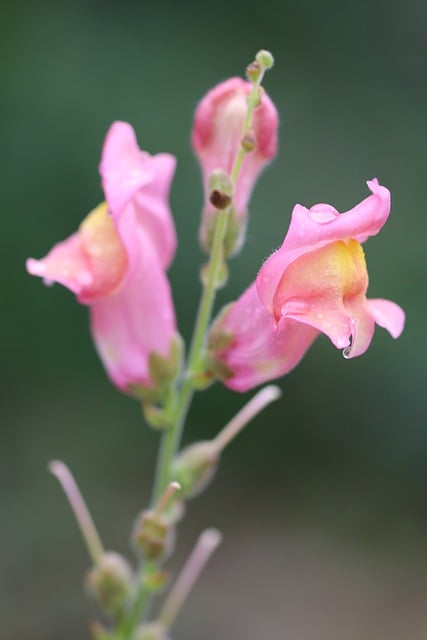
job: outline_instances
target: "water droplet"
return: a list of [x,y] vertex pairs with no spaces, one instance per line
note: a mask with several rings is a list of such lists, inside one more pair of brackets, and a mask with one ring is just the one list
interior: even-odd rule
[[310,208],[309,213],[309,217],[315,222],[321,224],[326,224],[331,222],[337,218],[340,214],[335,208],[330,205],[324,204],[317,204]]
[[285,302],[285,303],[281,308],[281,312],[282,316],[291,315],[302,315],[306,314],[310,310],[311,306],[309,302],[302,298],[291,298]]
[[349,359],[350,358],[351,346],[352,345],[350,345],[343,349],[342,354],[345,359]]

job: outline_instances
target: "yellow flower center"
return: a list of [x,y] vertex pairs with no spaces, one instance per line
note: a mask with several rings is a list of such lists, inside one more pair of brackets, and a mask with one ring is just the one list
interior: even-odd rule
[[80,225],[79,230],[82,243],[91,267],[91,271],[94,279],[90,289],[94,297],[105,295],[112,292],[119,284],[127,268],[128,262],[126,250],[118,233],[111,217],[108,213],[107,205],[104,201],[89,213]]
[[283,314],[282,307],[286,311],[287,304],[294,304],[295,312],[290,310],[290,313],[298,313],[295,301],[300,301],[300,312],[305,315],[313,305],[335,308],[346,300],[360,294],[365,295],[368,284],[368,277],[364,253],[361,244],[353,239],[346,241],[336,241],[321,248],[303,255],[292,263],[285,271],[282,276],[275,296],[274,305],[277,317]]

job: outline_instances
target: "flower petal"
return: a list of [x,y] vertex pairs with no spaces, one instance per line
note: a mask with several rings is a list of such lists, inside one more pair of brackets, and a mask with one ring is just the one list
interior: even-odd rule
[[267,381],[284,375],[296,366],[319,333],[313,328],[291,320],[281,320],[278,330],[275,329],[272,319],[260,301],[254,283],[246,290],[225,315],[220,317],[213,327],[214,332],[224,331],[226,335],[232,335],[233,339],[227,347],[211,354],[215,360],[220,362],[232,375],[224,380],[224,384],[235,391],[244,392]]
[[291,263],[306,253],[316,250],[328,244],[341,240],[346,241],[351,238],[361,242],[365,241],[368,237],[377,234],[386,221],[390,210],[390,192],[375,179],[367,183],[373,193],[350,210],[341,214],[330,205],[318,204],[309,209],[297,204],[293,210],[289,230],[281,247],[264,263],[257,277],[257,284],[260,297],[268,310],[272,312],[275,292],[283,273]]
[[368,299],[367,303],[369,311],[377,324],[387,330],[393,338],[397,339],[401,334],[403,330],[405,322],[405,314],[401,307],[392,301],[383,299]]
[[110,377],[119,388],[126,391],[130,384],[151,385],[148,369],[148,357],[154,352],[166,357],[169,352],[171,341],[176,332],[175,316],[169,282],[158,260],[155,249],[146,233],[140,228],[137,232],[137,240],[142,248],[139,253],[138,259],[134,261],[132,273],[120,289],[114,294],[95,301],[91,308],[91,327],[94,341],[100,357]]
[[137,220],[148,232],[156,247],[161,264],[166,268],[170,265],[176,249],[176,233],[168,202],[169,191],[175,170],[176,162],[172,155],[163,153],[152,156],[139,149],[133,128],[126,122],[115,122],[110,128],[105,140],[100,167],[102,183],[109,209],[113,218],[117,223],[130,207],[134,207],[137,213]]

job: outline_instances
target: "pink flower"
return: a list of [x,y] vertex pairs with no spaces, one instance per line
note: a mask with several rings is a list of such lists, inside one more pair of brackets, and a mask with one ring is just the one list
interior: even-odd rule
[[[252,87],[251,83],[236,77],[221,83],[208,92],[199,104],[196,110],[192,135],[192,145],[202,168],[205,193],[205,206],[201,231],[201,241],[206,246],[209,223],[216,211],[209,201],[209,177],[215,169],[222,169],[230,176],[240,146],[247,109],[247,99]],[[269,97],[264,92],[261,104],[254,110],[252,132],[255,143],[255,149],[245,155],[235,189],[233,200],[237,221],[244,231],[247,215],[247,207],[253,187],[261,171],[277,153],[277,143],[278,115],[275,107]]]
[[125,392],[135,385],[152,386],[148,366],[150,354],[156,353],[168,358],[176,329],[175,315],[169,283],[164,271],[172,260],[176,244],[175,230],[168,203],[168,195],[175,168],[175,159],[166,153],[153,156],[139,150],[132,126],[123,122],[115,122],[107,134],[103,149],[100,169],[106,200],[89,214],[81,224],[78,231],[65,240],[55,245],[45,258],[40,260],[28,259],[26,268],[30,274],[42,277],[48,283],[59,282],[75,293],[79,302],[90,306],[91,329],[97,350],[112,382]]
[[236,302],[232,303],[217,319],[211,329],[209,344],[212,371],[231,389],[241,392],[246,391],[267,381],[284,375],[296,366],[319,333],[316,329],[303,325],[293,320],[283,320],[279,330],[275,328],[271,317],[260,300],[254,282]]
[[396,338],[401,334],[404,324],[404,311],[392,301],[378,299],[367,300],[368,276],[361,242],[378,232],[386,222],[390,209],[390,195],[388,190],[373,180],[367,183],[373,194],[348,212],[341,214],[328,204],[318,204],[308,210],[300,205],[295,205],[289,230],[281,247],[263,265],[256,280],[243,295],[218,317],[211,330],[209,344],[212,371],[231,389],[243,391],[283,375],[296,366],[318,334],[324,332],[338,348],[344,349],[344,355],[349,358],[362,354],[370,344],[376,323],[385,328]]
[[360,243],[377,234],[387,220],[390,209],[390,192],[374,179],[367,183],[372,194],[352,209],[341,214],[330,205],[318,204],[308,209],[300,205],[294,207],[290,227],[282,245],[263,265],[257,278],[257,285],[259,296],[279,329],[282,323],[290,319],[326,334],[337,348],[343,349],[346,357],[351,358],[362,354],[368,348],[374,333],[375,323],[387,329],[395,339],[401,334],[404,324],[404,313],[400,307],[391,301],[379,299],[367,299],[368,276],[363,250]]

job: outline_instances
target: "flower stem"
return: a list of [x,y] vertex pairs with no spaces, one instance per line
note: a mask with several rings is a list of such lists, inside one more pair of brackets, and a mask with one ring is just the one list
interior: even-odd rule
[[[232,206],[218,211],[211,253],[208,264],[186,367],[186,372],[180,389],[169,399],[168,408],[171,426],[163,434],[158,456],[151,502],[154,508],[170,482],[174,480],[170,475],[171,463],[179,447],[188,411],[195,391],[194,378],[202,372],[204,347],[207,331],[211,318],[216,292],[219,286],[220,276],[224,261],[224,240],[226,235],[228,222],[232,210]],[[125,622],[125,632],[122,636],[123,640],[131,640],[135,627],[146,609],[149,600],[143,577],[145,571],[153,571],[158,567],[154,562],[141,571],[138,588],[128,618]],[[259,89],[263,74],[252,85],[252,90],[248,98],[248,106],[242,133],[242,138],[249,130],[252,123],[253,112],[259,100]],[[245,153],[241,145],[237,151],[230,177],[235,185],[237,181]],[[172,619],[176,614],[165,613],[166,617]],[[176,611],[176,605],[172,605]]]

